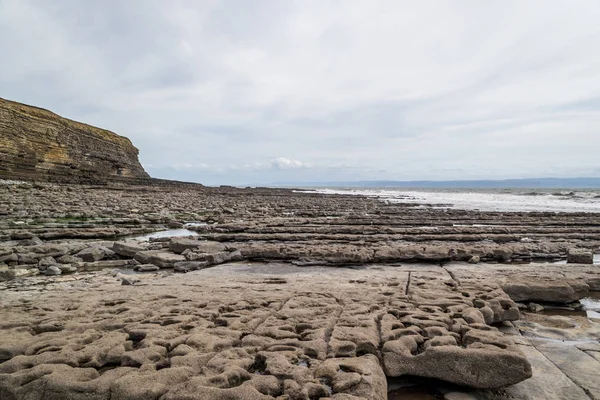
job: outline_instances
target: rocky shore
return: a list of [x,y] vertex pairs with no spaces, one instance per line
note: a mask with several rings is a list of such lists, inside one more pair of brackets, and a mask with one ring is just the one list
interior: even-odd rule
[[[372,198],[264,188],[216,188],[175,184],[91,186],[6,182],[0,183],[0,399],[388,399],[410,394],[415,398],[478,399],[600,399],[600,325],[584,305],[600,291],[600,265],[594,265],[594,253],[600,252],[600,213],[535,213],[467,211],[429,205],[389,204]],[[149,238],[144,235],[163,231],[177,231]],[[421,392],[415,382],[425,382]]]

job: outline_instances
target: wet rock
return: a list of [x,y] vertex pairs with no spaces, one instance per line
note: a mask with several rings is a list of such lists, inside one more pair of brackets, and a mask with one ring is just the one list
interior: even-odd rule
[[528,310],[535,313],[544,311],[544,307],[541,305],[536,303],[530,302],[527,306]]
[[181,261],[174,264],[174,270],[178,271],[179,272],[186,272],[205,268],[211,265],[210,264],[210,263],[206,261]]

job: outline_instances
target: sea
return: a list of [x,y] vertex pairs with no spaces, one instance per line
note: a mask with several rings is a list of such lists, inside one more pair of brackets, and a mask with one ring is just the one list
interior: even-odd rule
[[426,206],[472,210],[507,212],[600,212],[600,189],[511,189],[503,188],[499,189],[424,188],[399,188],[387,187],[383,188],[369,187],[331,187],[326,188],[318,187],[305,189],[326,194],[346,194],[367,196],[377,198],[389,203],[408,203]]

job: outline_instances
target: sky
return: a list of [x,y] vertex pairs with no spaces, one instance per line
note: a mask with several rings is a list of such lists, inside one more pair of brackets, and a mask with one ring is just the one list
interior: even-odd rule
[[69,0],[0,0],[0,97],[46,108],[63,116],[98,126],[128,137],[140,151],[140,162],[153,177],[195,181],[211,185],[373,180],[436,180],[600,176],[600,0],[371,0],[206,0],[202,1],[164,0],[91,1]]

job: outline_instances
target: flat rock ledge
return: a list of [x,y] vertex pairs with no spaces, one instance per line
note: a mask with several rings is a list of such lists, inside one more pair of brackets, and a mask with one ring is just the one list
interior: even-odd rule
[[144,276],[142,285],[122,286],[116,277],[100,272],[85,280],[45,277],[27,279],[42,281],[57,280],[52,289],[7,290],[0,312],[0,398],[4,399],[56,399],[387,399],[387,377],[408,375],[434,378],[475,388],[497,388],[523,381],[533,374],[529,362],[514,342],[497,328],[498,324],[520,318],[517,305],[495,284],[471,282],[461,285],[443,268],[421,265],[413,268],[374,266],[358,270],[262,264],[231,263],[182,275]]

